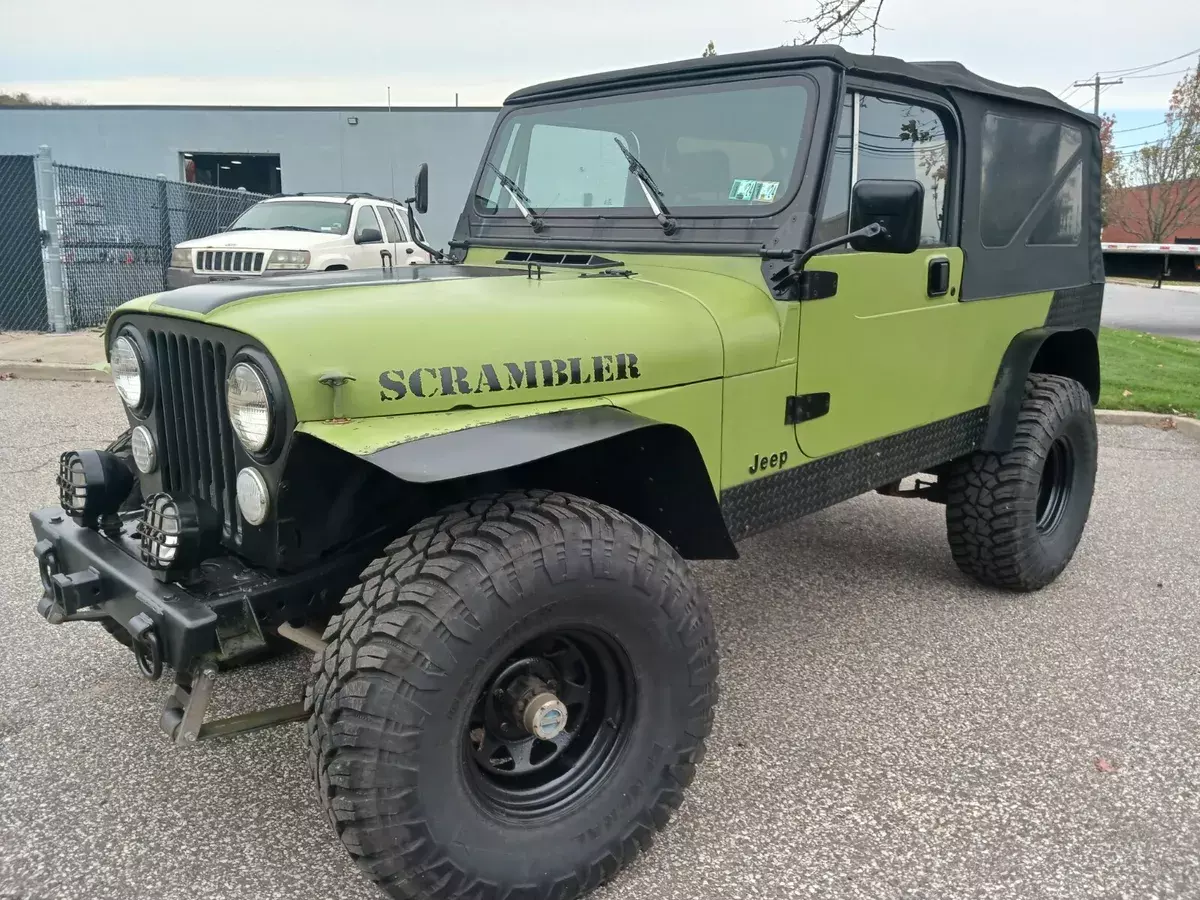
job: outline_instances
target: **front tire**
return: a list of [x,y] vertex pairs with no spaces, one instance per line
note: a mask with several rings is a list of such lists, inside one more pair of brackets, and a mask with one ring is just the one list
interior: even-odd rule
[[1030,374],[1027,381],[1012,449],[1004,453],[978,452],[953,463],[946,475],[947,493],[946,518],[948,538],[954,560],[962,571],[986,585],[1017,591],[1035,591],[1049,584],[1064,570],[1074,555],[1089,514],[1097,465],[1097,435],[1090,395],[1080,383],[1058,375]]
[[711,614],[684,561],[653,531],[609,507],[563,493],[525,492],[472,501],[421,522],[366,569],[326,631],[327,649],[317,661],[308,693],[310,764],[323,804],[342,842],[366,874],[396,898],[577,897],[611,878],[641,852],[678,806],[703,754],[716,697],[717,649]]

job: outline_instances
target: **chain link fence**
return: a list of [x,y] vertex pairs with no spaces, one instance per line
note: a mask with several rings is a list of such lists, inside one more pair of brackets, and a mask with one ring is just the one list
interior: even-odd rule
[[11,330],[45,331],[49,329],[46,292],[44,279],[41,228],[39,221],[35,156],[0,156],[0,331]]
[[114,308],[125,300],[166,289],[166,274],[172,247],[182,241],[211,235],[228,226],[238,215],[262,199],[263,195],[64,165],[55,165],[56,201],[58,215],[65,302],[70,323],[74,328],[102,325]]
[[0,330],[69,330],[103,325],[111,311],[129,299],[167,289],[166,274],[172,248],[180,242],[217,233],[266,195],[52,163],[46,148],[37,156],[0,156]]

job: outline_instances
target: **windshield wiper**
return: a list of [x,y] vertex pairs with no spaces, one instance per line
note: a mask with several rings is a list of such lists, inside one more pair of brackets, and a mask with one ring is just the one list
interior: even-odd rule
[[544,223],[540,217],[530,209],[531,202],[517,183],[509,176],[504,173],[493,163],[488,161],[488,165],[494,172],[499,182],[507,191],[517,206],[521,214],[527,221],[535,232],[541,232],[544,227]]
[[278,226],[272,226],[269,230],[287,230],[311,232],[316,232],[316,229],[294,225],[282,225]]
[[678,230],[678,225],[661,199],[663,194],[646,168],[619,138],[614,136],[614,140],[629,163],[629,170],[637,178],[639,183],[655,217],[662,227],[665,234],[672,235]]

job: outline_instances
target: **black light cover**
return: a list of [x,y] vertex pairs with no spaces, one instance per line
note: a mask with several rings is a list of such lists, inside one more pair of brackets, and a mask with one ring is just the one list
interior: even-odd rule
[[101,518],[116,513],[132,489],[134,477],[127,465],[117,456],[106,451],[80,450],[64,452],[60,457],[60,465],[57,480],[61,505],[67,514],[88,528],[96,528]]
[[201,506],[191,499],[175,498],[161,491],[144,500],[142,517],[138,524],[141,559],[146,566],[161,572],[190,570],[214,552],[216,541],[214,514],[207,506]]

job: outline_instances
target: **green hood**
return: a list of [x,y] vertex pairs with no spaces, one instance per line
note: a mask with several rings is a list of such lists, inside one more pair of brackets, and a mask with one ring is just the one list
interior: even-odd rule
[[328,419],[333,416],[333,391],[318,380],[333,372],[354,378],[342,388],[340,415],[353,418],[573,399],[666,387],[722,377],[722,338],[710,312],[688,292],[641,277],[581,277],[579,272],[544,273],[540,280],[521,273],[502,277],[475,277],[464,267],[464,274],[431,281],[308,288],[279,284],[281,292],[253,295],[188,311],[184,303],[192,287],[160,295],[146,305],[147,311],[185,315],[248,334],[269,349],[285,377],[300,421]]

